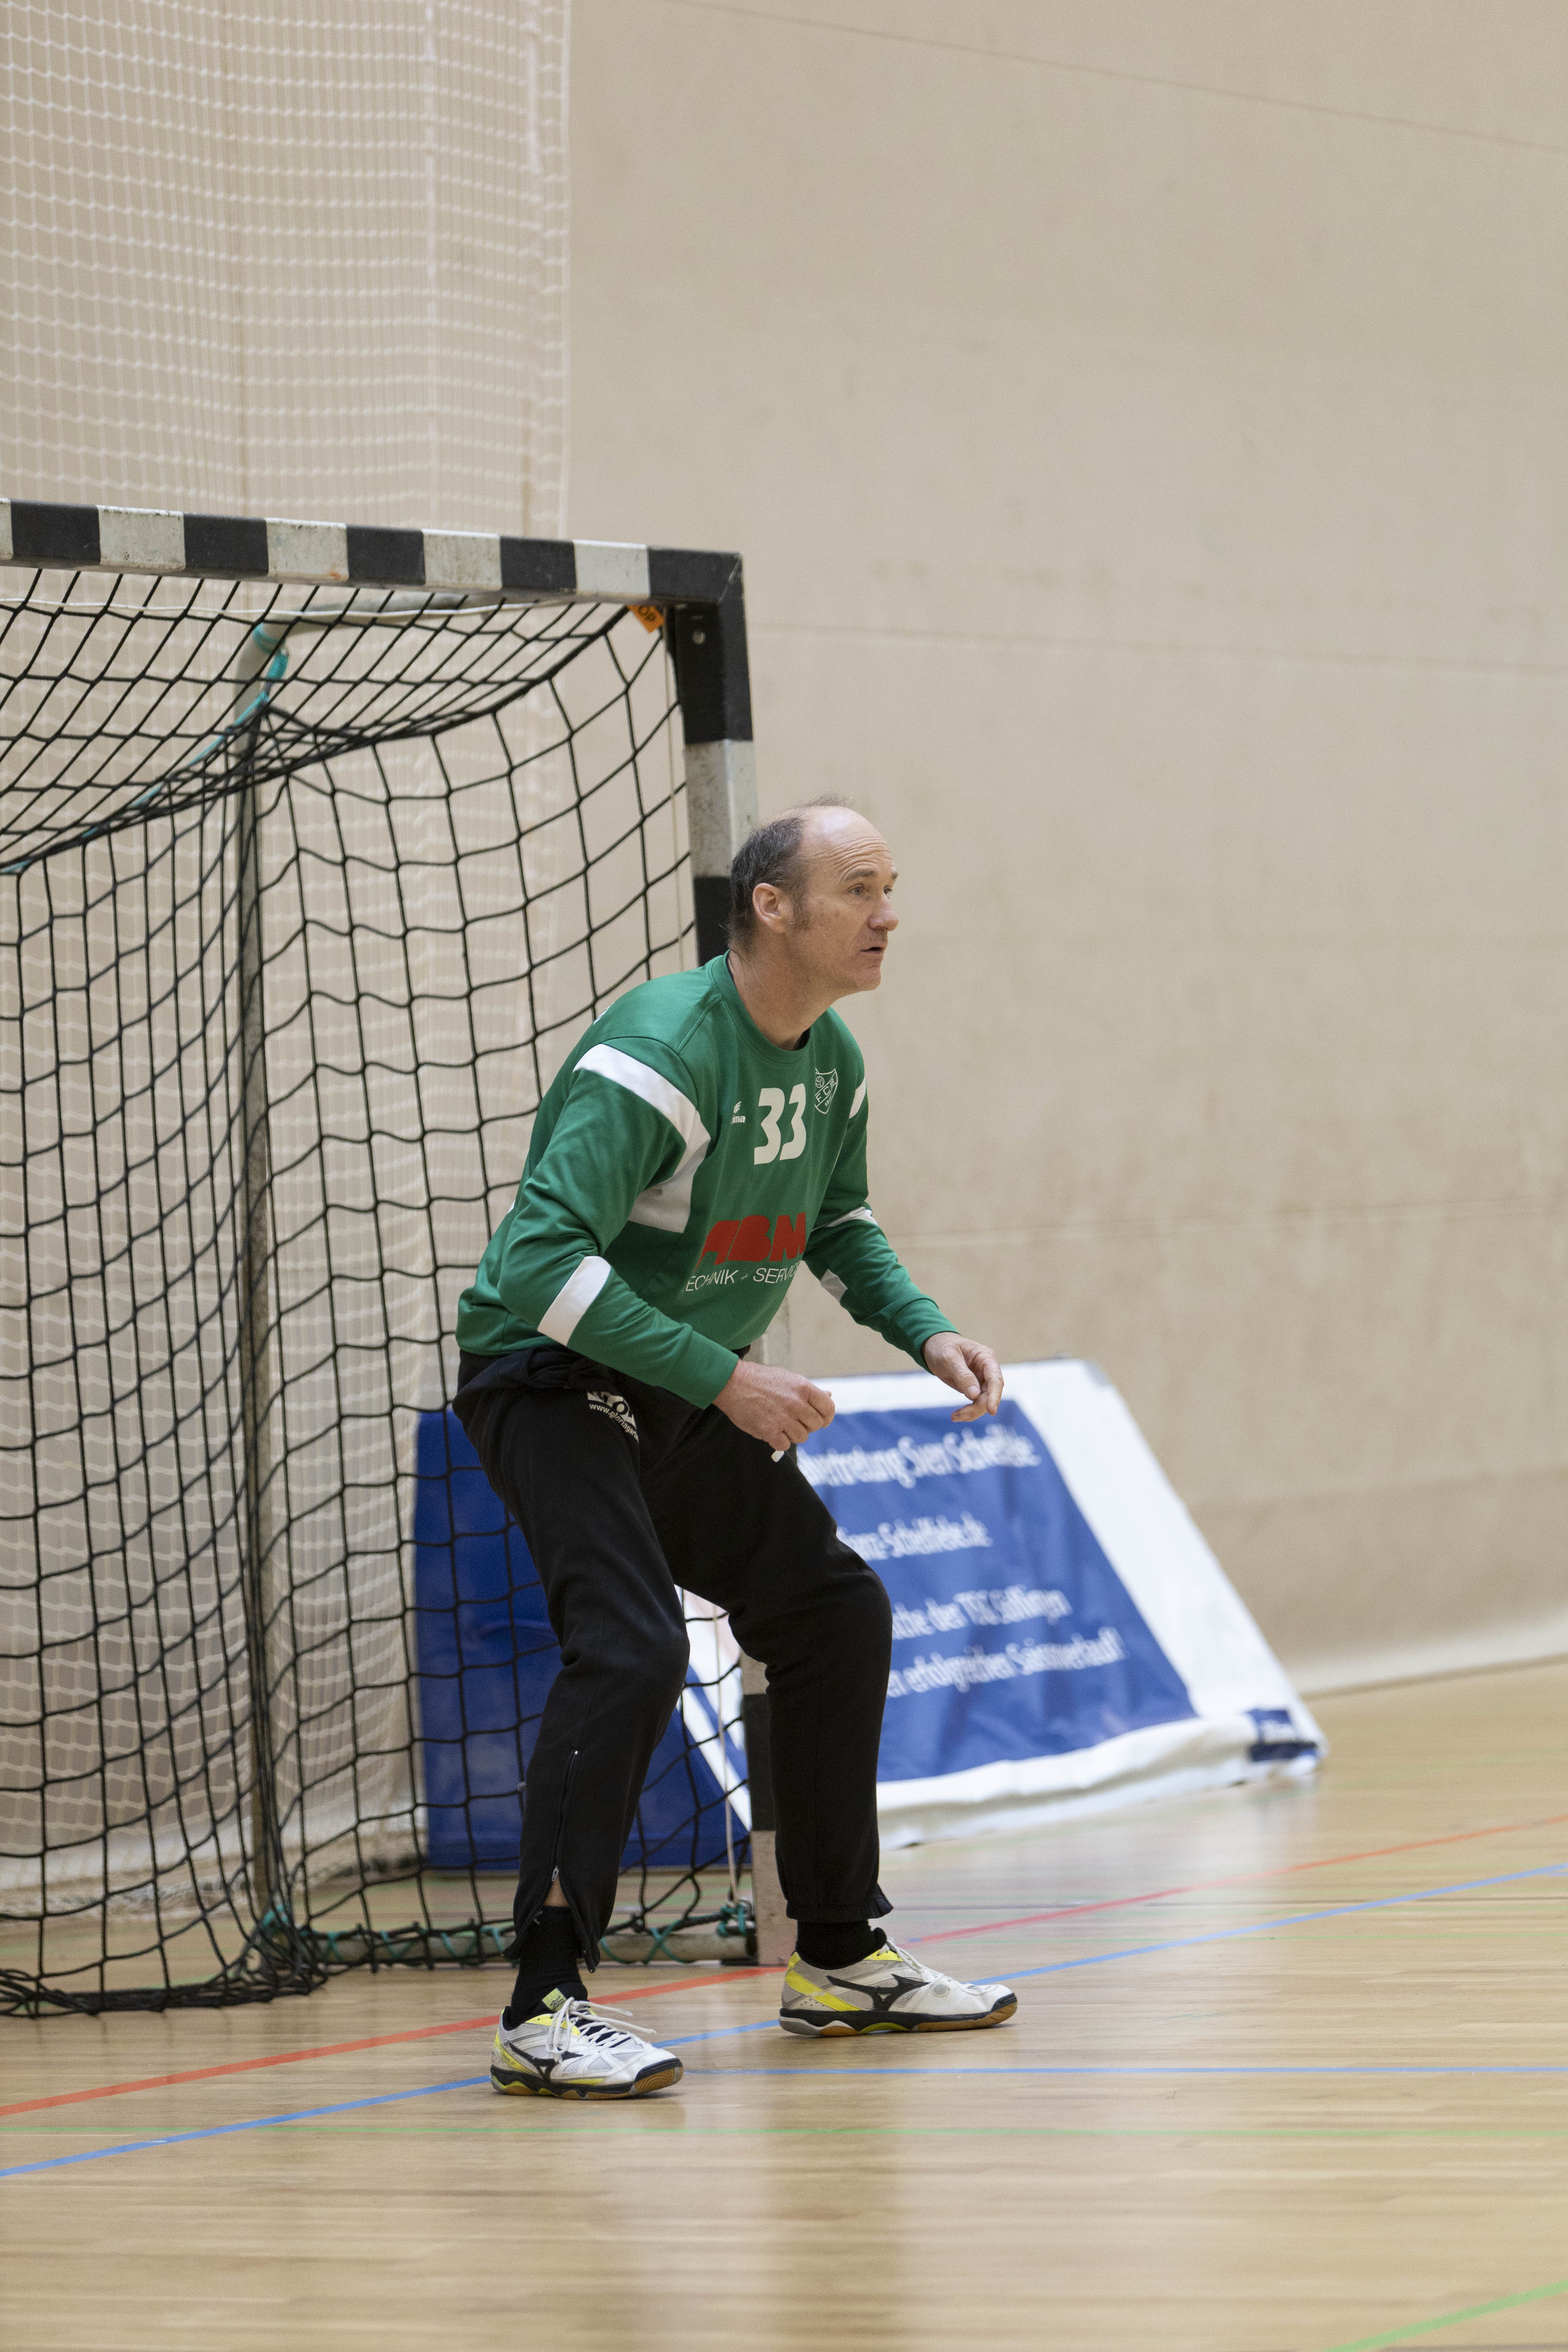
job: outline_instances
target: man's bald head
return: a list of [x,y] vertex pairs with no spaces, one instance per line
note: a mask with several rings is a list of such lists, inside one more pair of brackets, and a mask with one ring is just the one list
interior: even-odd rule
[[888,845],[868,820],[837,798],[799,805],[753,832],[738,851],[731,871],[730,964],[753,1016],[774,1041],[797,1038],[820,1013],[842,996],[879,986],[887,948],[899,919],[891,902],[896,876]]
[[757,929],[753,895],[758,885],[768,884],[792,900],[800,897],[811,860],[836,839],[858,832],[875,839],[868,823],[837,795],[826,795],[784,812],[747,836],[731,864],[728,932],[731,944],[744,950]]

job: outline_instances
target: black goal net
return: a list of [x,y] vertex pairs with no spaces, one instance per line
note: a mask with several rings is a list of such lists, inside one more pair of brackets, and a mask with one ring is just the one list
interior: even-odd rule
[[[0,1998],[20,2012],[234,2001],[312,1989],[339,1967],[483,1961],[508,1940],[520,1780],[557,1655],[531,1566],[448,1412],[454,1306],[520,1176],[534,1106],[584,1023],[626,987],[693,958],[679,699],[660,611],[628,604],[0,568]],[[693,1671],[646,1790],[611,1957],[678,1953],[698,1922],[743,1953],[746,1814],[739,1668],[727,1626],[693,1602]]]

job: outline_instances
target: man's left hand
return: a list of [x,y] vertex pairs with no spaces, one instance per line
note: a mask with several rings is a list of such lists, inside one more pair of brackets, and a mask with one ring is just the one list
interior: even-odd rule
[[970,1401],[952,1413],[953,1422],[968,1422],[996,1412],[1005,1383],[995,1353],[984,1345],[952,1333],[938,1333],[929,1339],[922,1351],[924,1361],[932,1374]]

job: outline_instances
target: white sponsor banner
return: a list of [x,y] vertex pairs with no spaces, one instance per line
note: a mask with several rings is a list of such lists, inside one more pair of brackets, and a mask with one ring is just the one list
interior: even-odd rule
[[879,1792],[885,1845],[1022,1825],[1226,1784],[1311,1771],[1326,1748],[1321,1733],[1149,1449],[1121,1398],[1094,1365],[1060,1360],[1007,1367],[1004,1418],[952,1427],[953,1393],[928,1375],[914,1373],[825,1380],[837,1408],[835,1423],[800,1453],[800,1465],[850,1542],[881,1576],[894,1604],[894,1645]]

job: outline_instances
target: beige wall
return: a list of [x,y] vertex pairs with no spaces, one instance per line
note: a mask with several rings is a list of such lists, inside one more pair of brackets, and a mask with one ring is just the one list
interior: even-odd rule
[[[763,809],[830,787],[857,794],[890,834],[907,876],[900,950],[881,995],[854,1009],[875,1085],[874,1197],[900,1249],[956,1318],[1014,1358],[1071,1351],[1103,1361],[1274,1642],[1310,1685],[1568,1646],[1564,982],[1568,982],[1565,383],[1568,379],[1568,17],[1555,0],[792,0],[787,10],[689,0],[576,0],[573,56],[573,529],[579,534],[739,547],[747,558]],[[889,1360],[808,1285],[794,1320],[801,1368],[847,1371]]]

